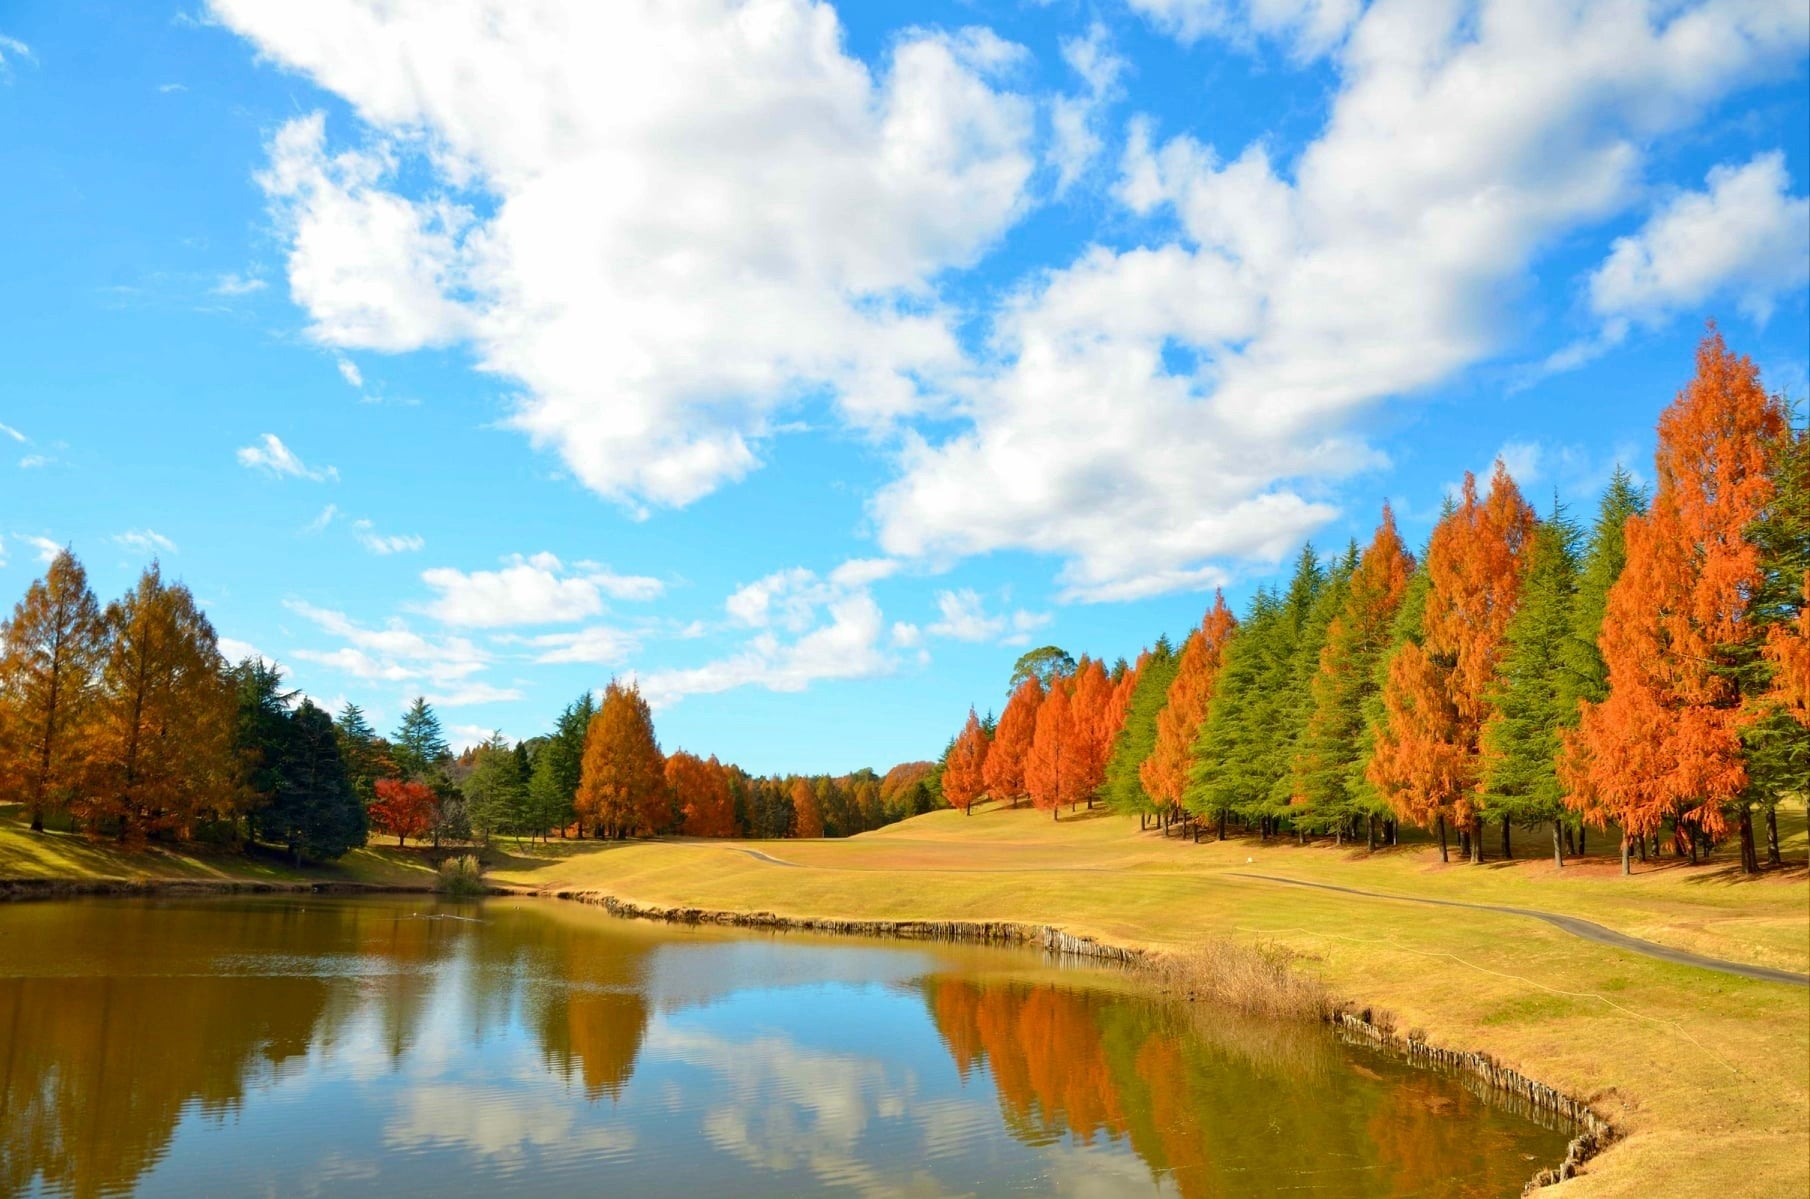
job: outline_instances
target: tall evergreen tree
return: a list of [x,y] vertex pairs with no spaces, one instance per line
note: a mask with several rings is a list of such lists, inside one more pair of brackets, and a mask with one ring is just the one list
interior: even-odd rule
[[375,784],[378,779],[386,776],[393,767],[388,759],[387,745],[377,735],[360,707],[347,701],[335,723],[336,733],[349,781],[361,803],[368,805],[376,801]]
[[1620,576],[1626,561],[1625,532],[1628,518],[1645,512],[1647,497],[1624,468],[1616,466],[1600,503],[1580,567],[1572,610],[1572,628],[1562,650],[1564,698],[1568,706],[1575,709],[1579,702],[1600,703],[1608,696],[1608,674],[1598,643],[1611,588]]
[[1140,777],[1140,769],[1155,747],[1158,719],[1176,672],[1179,659],[1165,635],[1140,657],[1122,725],[1107,762],[1106,779],[1100,793],[1110,809],[1123,814],[1137,814],[1143,819],[1158,812],[1157,804],[1144,787]]
[[257,657],[248,657],[230,670],[237,704],[234,749],[237,756],[242,809],[253,813],[276,800],[292,732],[290,706],[296,692],[283,690],[280,667]]
[[1509,856],[1509,830],[1512,825],[1551,822],[1555,865],[1563,865],[1562,821],[1566,812],[1556,763],[1563,729],[1576,725],[1577,707],[1571,693],[1565,652],[1576,626],[1574,608],[1579,569],[1579,530],[1556,503],[1552,516],[1536,526],[1516,613],[1507,626],[1497,678],[1491,696],[1494,711],[1485,723],[1481,742],[1484,755],[1483,804],[1484,813],[1503,822],[1504,856]]
[[1340,835],[1360,818],[1366,823],[1367,845],[1375,845],[1375,818],[1382,806],[1366,800],[1360,778],[1367,749],[1366,722],[1368,705],[1380,689],[1379,666],[1389,647],[1391,631],[1414,569],[1414,559],[1400,539],[1390,506],[1384,505],[1381,524],[1350,575],[1338,613],[1327,630],[1311,686],[1311,709],[1292,763],[1294,797],[1310,827]]
[[260,836],[285,847],[298,867],[304,856],[317,860],[333,860],[366,842],[366,810],[352,790],[340,752],[332,717],[305,698],[285,720],[275,788],[269,803],[256,811],[253,818]]
[[399,774],[405,780],[427,779],[438,772],[451,753],[439,719],[425,698],[418,696],[403,715],[392,739],[392,757]]
[[103,657],[105,629],[99,605],[88,586],[85,571],[67,547],[54,556],[44,578],[33,582],[0,631],[0,797],[23,804],[32,831],[43,831],[46,810],[65,807],[83,778],[82,734],[92,711],[99,668]]
[[515,751],[500,731],[496,731],[474,750],[472,769],[462,783],[466,814],[474,833],[487,844],[495,832],[521,828],[512,821],[520,815],[522,790],[519,765]]

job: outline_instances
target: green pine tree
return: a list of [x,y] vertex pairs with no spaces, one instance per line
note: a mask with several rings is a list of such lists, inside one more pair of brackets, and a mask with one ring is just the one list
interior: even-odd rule
[[1556,765],[1563,730],[1577,724],[1579,708],[1569,686],[1565,651],[1574,636],[1581,533],[1557,503],[1551,517],[1537,525],[1516,611],[1505,632],[1496,683],[1490,696],[1495,713],[1484,726],[1482,742],[1487,764],[1483,780],[1485,817],[1504,821],[1504,857],[1511,856],[1508,844],[1510,826],[1551,822],[1555,863],[1563,865],[1562,829],[1566,811]]
[[254,815],[260,837],[285,846],[298,867],[305,856],[317,860],[332,860],[365,843],[367,827],[366,809],[354,793],[342,758],[332,717],[305,698],[286,721],[284,744],[279,759],[279,779],[271,802]]
[[1109,757],[1100,794],[1109,808],[1123,814],[1154,814],[1159,805],[1145,792],[1138,769],[1154,749],[1157,735],[1157,718],[1165,703],[1178,666],[1178,654],[1166,637],[1159,638],[1142,665],[1128,701],[1126,715]]

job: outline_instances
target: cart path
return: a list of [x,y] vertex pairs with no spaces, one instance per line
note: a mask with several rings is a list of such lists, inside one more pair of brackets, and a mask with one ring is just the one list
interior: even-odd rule
[[[1810,988],[1810,976],[1785,970],[1706,956],[1615,931],[1590,920],[1534,909],[1396,894],[1256,873],[1230,872],[1218,876],[1317,889],[1379,900],[1468,909],[1537,919],[1580,938],[1676,964],[1712,970],[1754,980]],[[806,869],[818,868],[772,856],[762,851],[739,846],[725,846],[761,862],[780,867]],[[1009,867],[1004,870],[981,868],[930,868],[930,872],[988,873],[1018,872]],[[1060,867],[1022,867],[1023,872],[1058,871],[1075,868]],[[1107,872],[1113,868],[1080,868]],[[835,867],[835,869],[872,869],[859,867]]]
[[1368,898],[1476,910],[1527,917],[1543,921],[1581,938],[1673,963],[1723,972],[1750,979],[1805,987],[1810,985],[1810,976],[1779,969],[1714,958],[1667,946],[1612,930],[1589,920],[1532,909],[1385,893],[1261,874],[1230,872],[1227,876],[1342,893]]

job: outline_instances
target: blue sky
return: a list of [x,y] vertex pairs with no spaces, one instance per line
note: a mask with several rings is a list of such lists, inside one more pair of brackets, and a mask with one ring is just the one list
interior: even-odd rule
[[1532,496],[1587,508],[1616,460],[1645,470],[1655,416],[1685,379],[1706,317],[1796,398],[1810,372],[1809,16],[1801,2],[1606,4],[1175,0],[1035,4],[581,3],[26,3],[0,7],[0,211],[8,285],[0,290],[0,582],[21,593],[50,545],[73,544],[103,597],[122,591],[153,553],[203,600],[230,652],[262,652],[322,702],[359,701],[387,729],[413,694],[433,697],[456,740],[536,734],[581,690],[632,673],[655,701],[661,740],[765,771],[842,770],[932,755],[971,704],[997,709],[1014,656],[1044,641],[1112,658],[1196,623],[1217,584],[1239,605],[1309,538],[1327,548],[1367,536],[1386,497],[1418,542],[1450,485],[1502,453]]

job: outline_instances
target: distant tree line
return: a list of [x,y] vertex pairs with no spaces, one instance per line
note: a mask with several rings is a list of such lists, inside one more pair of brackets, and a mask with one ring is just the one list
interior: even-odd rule
[[904,763],[883,777],[866,768],[845,776],[758,776],[683,751],[661,754],[648,707],[633,686],[610,682],[600,700],[588,691],[560,712],[549,733],[512,744],[499,733],[455,756],[429,701],[416,697],[388,738],[378,735],[357,703],[346,703],[336,719],[284,684],[279,667],[254,656],[235,664],[223,659],[214,630],[186,587],[166,582],[154,561],[131,592],[102,608],[73,552],[60,550],[0,628],[0,803],[19,804],[34,832],[51,820],[136,848],[152,841],[259,842],[280,847],[294,859],[330,860],[366,843],[368,832],[431,844],[488,842],[494,837],[620,837],[669,833],[709,837],[813,837],[854,835],[939,806],[939,771],[930,763]]
[[1779,863],[1776,806],[1785,795],[1810,796],[1810,440],[1783,397],[1766,394],[1752,361],[1730,352],[1714,327],[1698,349],[1696,374],[1660,419],[1652,494],[1618,468],[1586,529],[1556,503],[1541,518],[1499,461],[1484,489],[1468,472],[1419,555],[1405,547],[1387,505],[1371,542],[1329,558],[1304,547],[1285,586],[1260,588],[1239,620],[1220,597],[1178,650],[1163,638],[1131,664],[1104,665],[1048,646],[1019,659],[1008,703],[995,725],[971,713],[944,757],[943,790],[964,811],[983,796],[1052,810],[1101,800],[1114,810],[1224,838],[1229,829],[1388,842],[1404,820],[1482,863],[1492,825],[1507,856],[1513,827],[1549,829],[1555,863],[1584,850],[1588,828],[1619,834],[1623,867],[1669,848],[1692,859],[1732,839],[1748,872]]

